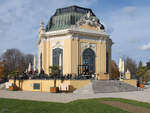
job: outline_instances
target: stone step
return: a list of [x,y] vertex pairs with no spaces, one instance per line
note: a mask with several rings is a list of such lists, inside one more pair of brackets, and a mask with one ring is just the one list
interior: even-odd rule
[[92,81],[92,86],[94,93],[106,93],[111,92],[109,93],[114,92],[122,92],[133,91],[137,91],[137,88],[128,84],[125,83],[121,81],[111,80],[102,80],[96,81],[98,80],[94,81],[96,80]]
[[88,84],[88,85],[76,90],[76,91],[73,92],[75,93],[86,94],[101,93],[105,93],[120,92],[124,92],[133,91],[137,91],[137,88],[131,85],[125,83],[121,81],[113,80],[92,80],[90,84]]
[[5,89],[5,83],[1,84],[0,85],[0,89]]
[[92,87],[92,83],[89,83],[89,84],[85,86],[74,91],[73,93],[78,94],[94,94],[93,88]]

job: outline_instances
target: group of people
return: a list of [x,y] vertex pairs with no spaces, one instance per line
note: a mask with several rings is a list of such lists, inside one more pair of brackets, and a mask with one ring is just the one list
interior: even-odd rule
[[[21,75],[15,77],[17,78],[14,78],[19,80],[20,78],[20,80],[33,79],[54,79],[54,76],[56,75],[52,75],[40,74],[36,73],[32,74],[28,73],[24,73]],[[94,75],[76,75],[68,74],[64,75],[61,74],[57,75],[56,76],[57,79],[68,80],[81,80],[90,79],[94,78]]]

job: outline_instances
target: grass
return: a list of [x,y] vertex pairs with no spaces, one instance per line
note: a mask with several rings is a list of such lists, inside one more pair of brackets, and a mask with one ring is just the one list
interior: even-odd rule
[[122,99],[106,98],[102,98],[104,99],[93,99],[79,100],[64,104],[64,103],[45,102],[33,101],[24,100],[6,99],[0,99],[0,113],[127,113],[127,112],[122,110],[118,108],[113,107],[105,104],[100,103],[101,100],[106,100],[119,101],[127,103],[128,101],[130,104],[134,104],[136,103],[137,105],[141,105],[144,107],[149,107],[150,105],[150,104],[146,103],[139,102],[130,100]]

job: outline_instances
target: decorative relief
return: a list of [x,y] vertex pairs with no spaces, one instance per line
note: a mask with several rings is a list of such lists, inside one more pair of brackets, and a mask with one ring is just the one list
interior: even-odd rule
[[99,39],[99,42],[104,43],[106,43],[106,40],[102,38],[103,39]]
[[51,45],[52,43],[52,48],[64,48],[64,42],[63,41],[59,42],[61,41],[52,41]]
[[91,48],[96,54],[96,44],[90,44],[89,42],[87,43],[81,43],[81,52],[82,54],[84,50],[88,48]]
[[93,27],[98,27],[102,30],[104,30],[104,26],[100,23],[98,18],[95,16],[94,17],[90,11],[85,15],[77,22],[76,27],[78,27],[84,24],[86,24]]

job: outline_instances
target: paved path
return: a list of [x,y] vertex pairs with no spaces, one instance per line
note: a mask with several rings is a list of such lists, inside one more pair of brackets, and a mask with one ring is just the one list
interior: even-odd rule
[[60,93],[56,94],[43,92],[35,92],[19,91],[14,91],[0,90],[0,98],[9,98],[18,99],[31,100],[40,101],[57,102],[61,102],[65,103],[73,101],[79,99],[97,98],[103,98],[107,97],[120,98],[131,99],[139,101],[146,102],[150,103],[150,88],[149,88],[142,91],[127,92],[113,93],[107,93],[91,94],[82,94],[66,93]]

